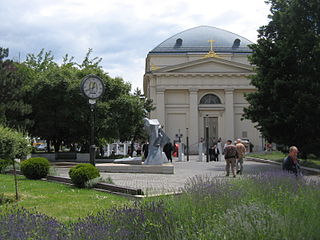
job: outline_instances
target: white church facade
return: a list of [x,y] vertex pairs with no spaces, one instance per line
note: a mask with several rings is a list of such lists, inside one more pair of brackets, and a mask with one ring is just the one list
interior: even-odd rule
[[220,29],[208,26],[199,26],[179,33],[169,38],[150,51],[147,56],[143,86],[146,97],[152,99],[156,108],[151,114],[150,118],[157,118],[165,131],[172,140],[177,140],[177,134],[182,134],[182,139],[184,143],[188,135],[190,153],[197,153],[199,142],[206,137],[206,128],[208,129],[210,145],[214,144],[220,137],[223,142],[229,139],[234,140],[238,138],[249,139],[254,146],[254,150],[261,149],[261,135],[250,120],[242,120],[243,110],[248,104],[244,95],[255,90],[248,77],[253,74],[253,68],[247,60],[252,51],[248,46],[251,42],[245,38],[233,33]]

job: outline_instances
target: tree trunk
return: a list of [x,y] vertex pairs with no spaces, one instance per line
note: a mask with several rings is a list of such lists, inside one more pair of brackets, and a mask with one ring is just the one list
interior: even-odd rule
[[54,147],[55,152],[59,152],[60,147],[61,145],[61,141],[57,140],[55,140],[53,141]]
[[47,151],[48,153],[51,152],[50,145],[50,140],[46,140],[47,146]]
[[17,201],[19,200],[18,189],[17,179],[16,172],[15,161],[14,159],[12,160],[13,166],[14,179],[15,183],[15,197]]

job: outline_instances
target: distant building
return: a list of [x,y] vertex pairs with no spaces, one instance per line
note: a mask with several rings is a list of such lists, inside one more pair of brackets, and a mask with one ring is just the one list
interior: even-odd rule
[[260,134],[254,127],[253,123],[248,120],[241,120],[244,106],[249,106],[243,95],[255,90],[247,76],[253,75],[253,68],[249,63],[247,57],[251,54],[252,50],[248,48],[249,40],[236,34],[210,26],[199,26],[179,33],[167,39],[148,53],[146,60],[146,71],[144,77],[144,92],[147,98],[153,99],[156,110],[151,113],[151,118],[157,118],[170,138],[175,140],[180,131],[184,142],[188,130],[190,152],[197,153],[199,139],[205,138],[206,125],[209,129],[209,144],[211,145],[221,137],[222,141],[229,139],[245,138],[250,140],[257,150],[260,142],[259,138]]

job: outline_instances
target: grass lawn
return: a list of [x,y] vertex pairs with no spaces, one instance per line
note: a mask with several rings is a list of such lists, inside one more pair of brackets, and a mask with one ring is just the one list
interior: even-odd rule
[[[286,154],[283,153],[278,151],[270,151],[272,152],[256,153],[252,154],[248,154],[248,156],[252,157],[256,157],[258,158],[271,160],[279,162],[282,162]],[[320,159],[308,159],[304,160],[299,158],[301,166],[316,168],[320,169]]]
[[[19,188],[20,199],[17,203],[17,205],[30,210],[35,210],[55,218],[60,221],[65,222],[78,220],[78,218],[83,218],[90,214],[95,213],[102,209],[112,208],[130,202],[127,198],[115,195],[88,189],[79,189],[72,186],[57,183],[38,180],[29,180],[22,176],[18,176],[18,190]],[[5,196],[12,196],[13,199],[15,195],[14,180],[13,175],[0,174],[0,194],[5,194]],[[0,209],[4,209],[4,205],[0,205]]]

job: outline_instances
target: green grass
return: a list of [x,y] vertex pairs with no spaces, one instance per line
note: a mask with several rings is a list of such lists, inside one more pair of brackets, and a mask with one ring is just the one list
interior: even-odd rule
[[264,159],[276,161],[280,161],[279,162],[283,160],[283,159],[286,155],[284,153],[277,151],[270,151],[272,152],[256,153],[248,154],[248,156],[253,157]]
[[[58,183],[38,180],[29,180],[22,176],[18,176],[18,187],[20,200],[16,203],[17,205],[31,210],[35,210],[57,219],[63,222],[74,221],[80,218],[86,217],[87,215],[96,213],[103,209],[116,207],[128,202],[129,200],[123,197],[88,189],[79,189],[72,186]],[[14,198],[15,194],[14,182],[13,175],[0,174],[0,194],[4,194],[8,198]],[[0,205],[0,209],[4,207],[4,205]]]
[[[283,159],[287,155],[283,153],[278,151],[270,151],[272,152],[256,153],[252,154],[248,154],[248,156],[253,157],[270,160],[282,163]],[[302,166],[320,169],[320,159],[314,159],[309,158],[305,160],[304,159],[300,159],[300,165]]]

